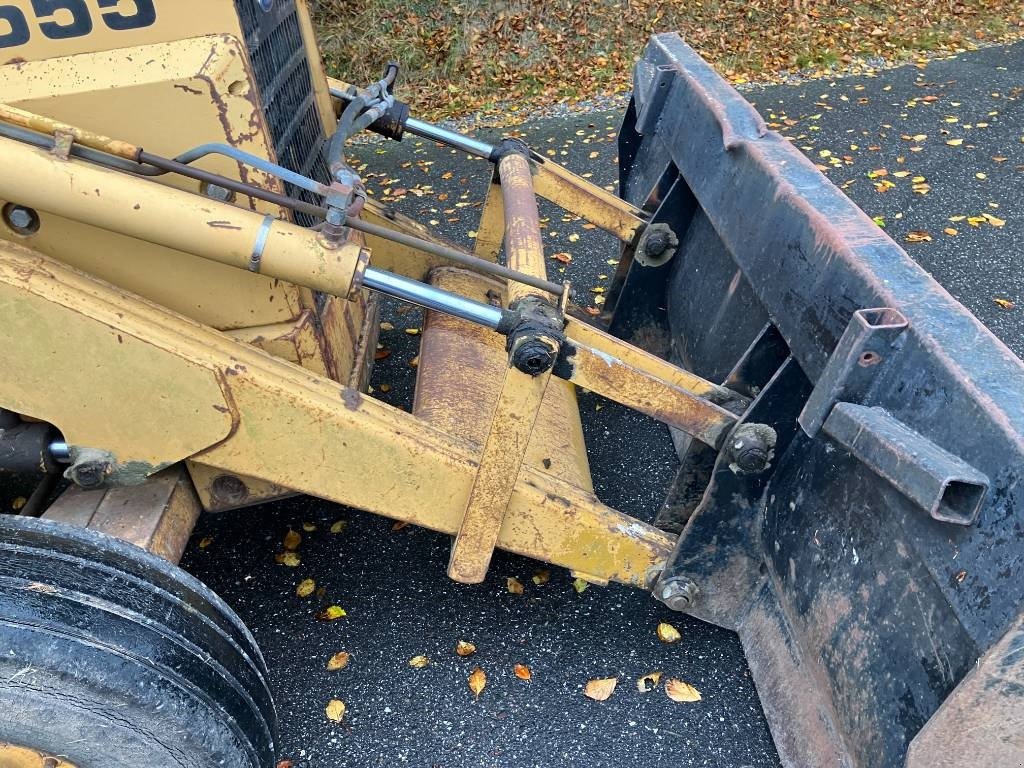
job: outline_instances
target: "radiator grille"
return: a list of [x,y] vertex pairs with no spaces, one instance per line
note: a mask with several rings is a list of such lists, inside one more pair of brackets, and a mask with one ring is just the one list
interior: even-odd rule
[[[322,154],[326,137],[313,92],[310,68],[303,44],[297,11],[293,0],[272,0],[269,10],[264,10],[259,0],[236,0],[247,47],[267,119],[277,161],[288,169],[325,183],[329,183],[329,170]],[[288,195],[319,205],[321,200],[313,193],[285,184]],[[318,220],[305,214],[295,213],[296,222],[304,226],[312,226]]]

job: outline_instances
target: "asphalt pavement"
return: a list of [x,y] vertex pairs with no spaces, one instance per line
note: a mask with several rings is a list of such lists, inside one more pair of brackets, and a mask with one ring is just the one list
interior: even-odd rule
[[[491,766],[713,766],[721,768],[776,766],[778,761],[737,637],[729,632],[672,612],[641,592],[618,586],[577,591],[569,574],[552,567],[548,583],[534,584],[538,563],[498,553],[484,585],[458,586],[445,577],[449,538],[303,496],[256,508],[202,518],[182,564],[231,603],[253,631],[267,658],[280,716],[281,756],[297,768],[398,765],[452,768]],[[747,91],[771,125],[785,134],[1018,355],[1024,355],[1024,110],[1024,43],[864,76]],[[361,145],[353,151],[376,198],[437,227],[444,236],[469,248],[489,176],[488,164],[410,137],[404,142]],[[604,502],[641,519],[651,520],[677,464],[668,433],[661,425],[590,394],[579,398],[596,489]],[[589,113],[536,121],[517,129],[534,148],[603,186],[615,184],[617,113]],[[550,262],[596,303],[614,270],[615,245],[610,238],[544,203],[545,239],[549,254],[570,254],[570,263]],[[404,409],[410,407],[418,343],[419,313],[389,303],[380,342],[389,354],[376,365],[373,395]],[[635,680],[654,671],[689,682],[703,694],[700,703],[674,703],[661,690],[639,693]],[[303,533],[298,567],[274,561],[289,528]],[[607,701],[595,703],[582,695],[588,679],[618,677],[618,687]],[[330,699],[342,699],[348,708],[341,724],[327,720],[324,709]],[[488,683],[477,699],[467,687],[467,675],[479,665]],[[659,622],[673,623],[682,641],[665,645],[654,634]],[[330,623],[314,617],[327,604],[343,607],[347,615]],[[352,655],[346,669],[326,671],[327,659],[342,650]],[[295,587],[310,578],[324,591],[301,599]],[[476,654],[463,658],[453,651],[459,639],[475,644]],[[512,674],[515,663],[531,668],[528,682]],[[523,595],[508,592],[509,576],[525,584]],[[418,655],[429,659],[422,669],[408,665]]]

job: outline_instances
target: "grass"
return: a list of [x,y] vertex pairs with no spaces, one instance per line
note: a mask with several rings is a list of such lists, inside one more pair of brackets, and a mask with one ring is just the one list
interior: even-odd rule
[[572,0],[434,0],[319,0],[313,4],[327,66],[332,75],[363,84],[379,77],[387,60],[401,60],[405,72],[400,89],[417,114],[430,119],[472,113],[501,113],[504,103],[521,102],[525,106],[554,101],[568,101],[629,90],[632,66],[652,32],[678,30],[692,47],[735,82],[778,80],[791,73],[828,75],[840,68],[863,70],[878,58],[895,63],[920,56],[960,52],[982,44],[1024,37],[1024,0],[919,0],[914,3],[870,2],[843,0],[595,0],[583,3]]

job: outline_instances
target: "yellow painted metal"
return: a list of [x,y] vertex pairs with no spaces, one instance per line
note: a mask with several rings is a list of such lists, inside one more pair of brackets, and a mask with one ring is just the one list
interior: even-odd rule
[[593,349],[583,344],[569,342],[566,346],[565,365],[571,372],[568,380],[579,386],[590,390],[681,430],[715,448],[721,448],[731,429],[739,422],[737,416],[688,390],[674,386],[655,376],[633,367],[623,360]]
[[[458,530],[478,466],[474,448],[460,436],[444,434],[412,416],[121,291],[39,255],[8,245],[0,248],[0,343],[20,374],[0,381],[0,405],[53,422],[73,444],[106,448],[122,455],[158,463],[190,444],[192,459],[231,474],[245,475],[451,534]],[[663,566],[674,541],[654,528],[603,506],[591,493],[526,466],[517,482],[498,539],[498,547],[602,578],[645,587],[651,571]],[[60,381],[64,398],[52,398],[52,381]],[[88,350],[90,365],[83,365],[82,350]],[[40,348],[54,349],[53,355],[38,355]]]
[[535,377],[523,373],[507,364],[495,408],[490,416],[488,434],[481,453],[480,462],[463,518],[451,550],[448,571],[449,577],[458,582],[470,584],[481,583],[486,576],[500,530],[531,440],[551,373],[547,371]]
[[21,247],[0,242],[0,336],[7,366],[18,373],[3,378],[3,407],[58,425],[69,444],[98,448],[111,453],[119,464],[137,463],[139,478],[186,458],[228,436],[237,427],[221,384],[229,369],[198,357],[165,354],[179,345],[181,328],[167,329],[154,322],[164,312],[159,307],[141,302]]
[[566,336],[573,341],[587,346],[596,351],[619,359],[629,366],[671,386],[679,388],[701,397],[714,398],[736,399],[736,393],[676,366],[652,354],[629,344],[595,327],[573,317],[567,317]]
[[[424,280],[432,268],[450,265],[450,261],[395,242],[367,234],[366,241],[372,253],[373,266],[419,280]],[[428,228],[416,221],[395,211],[389,207],[372,199],[367,199],[362,216],[366,221],[393,229],[398,232],[439,244],[454,247]]]
[[253,345],[277,357],[302,366],[320,375],[338,379],[338,371],[328,369],[328,361],[320,344],[320,340],[312,310],[305,310],[296,320],[272,325],[251,327],[227,332],[231,337]]
[[503,198],[499,179],[496,173],[492,177],[484,202],[474,248],[475,256],[496,262],[503,244],[505,235],[505,219]]
[[[173,156],[190,147],[212,141],[228,142],[261,157],[271,157],[264,117],[255,98],[245,52],[234,38],[220,35],[93,53],[86,53],[0,66],[0,101],[96,133],[119,138],[162,155]],[[81,269],[219,329],[228,329],[290,321],[311,305],[293,285],[253,273],[246,273],[190,255],[42,212],[40,231],[27,240],[0,228],[0,238],[16,239]],[[279,183],[262,172],[244,169],[231,159],[211,156],[196,162],[197,167],[279,191]],[[157,182],[199,193],[200,183],[171,174],[157,178]],[[275,206],[243,198],[235,203],[277,216],[282,212]],[[176,3],[161,11],[161,20],[175,13]],[[219,6],[206,12],[219,16]],[[192,30],[206,23],[195,20]],[[197,6],[190,0],[181,6]]]
[[39,22],[57,21],[65,26],[71,18],[66,6],[52,14],[37,14],[32,0],[6,0],[5,5],[18,7],[29,22],[33,32],[25,45],[4,48],[4,59],[29,62],[84,53],[120,49],[217,33],[230,34],[241,40],[240,23],[234,4],[230,2],[203,0],[174,0],[170,2],[158,2],[158,12],[152,24],[132,29],[111,29],[105,16],[118,12],[128,15],[132,13],[131,2],[121,2],[117,8],[100,9],[93,0],[88,3],[93,29],[88,35],[66,37],[55,39],[42,34],[38,26]]
[[610,192],[574,174],[558,164],[535,155],[530,160],[534,173],[534,185],[537,194],[562,208],[587,220],[625,242],[631,242],[646,222],[643,212]]
[[[448,574],[452,579],[464,583],[481,583],[485,578],[504,518],[531,441],[551,375],[550,369],[534,376],[521,372],[509,362],[505,367],[500,390],[491,418],[478,469],[462,521],[451,551]],[[499,171],[509,267],[526,274],[546,279],[543,247],[536,199],[532,188],[529,163],[524,155],[510,154],[500,160]],[[506,289],[509,306],[536,291],[520,283],[510,281]]]
[[62,758],[27,747],[0,741],[0,767],[5,768],[78,768],[75,764],[66,759]]
[[246,270],[254,254],[262,253],[258,269],[260,273],[338,296],[347,296],[364,251],[357,243],[346,243],[334,248],[326,247],[315,232],[257,213],[77,160],[62,160],[45,151],[10,140],[0,138],[0,166],[6,169],[0,180],[0,198],[16,199],[26,206],[129,236]]
[[[422,331],[413,414],[446,433],[461,436],[471,443],[479,455],[488,434],[491,415],[495,408],[508,360],[505,337],[482,326],[438,312],[426,312]],[[574,384],[556,378],[549,382],[524,463],[535,471],[546,473],[589,492],[593,489]],[[447,267],[432,271],[430,282],[439,288],[482,302],[503,300],[506,292],[504,283],[459,268]]]
[[121,141],[52,119],[5,104],[0,103],[0,120],[49,135],[66,134],[73,138],[76,143],[99,150],[130,160],[137,161],[141,148],[127,142]]
[[220,512],[238,509],[294,495],[296,492],[275,483],[236,473],[228,473],[215,467],[211,467],[195,461],[188,461],[187,466],[191,479],[204,510],[211,512]]

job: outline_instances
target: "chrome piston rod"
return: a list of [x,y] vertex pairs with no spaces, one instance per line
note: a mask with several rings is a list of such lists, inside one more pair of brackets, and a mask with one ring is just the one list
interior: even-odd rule
[[498,329],[506,315],[506,311],[498,307],[470,300],[451,292],[371,266],[366,268],[362,283],[363,287],[391,296],[427,309],[436,310],[496,330]]

